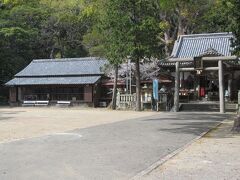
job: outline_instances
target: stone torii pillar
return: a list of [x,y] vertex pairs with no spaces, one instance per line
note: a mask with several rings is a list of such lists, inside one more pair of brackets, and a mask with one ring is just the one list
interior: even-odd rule
[[176,63],[175,67],[176,66],[175,81],[175,86],[174,101],[174,112],[178,112],[179,110],[179,97],[180,81],[180,70],[179,68],[180,64],[181,63],[177,62]]
[[220,108],[220,113],[225,113],[225,106],[224,91],[224,82],[223,67],[223,63],[220,59],[218,62],[219,71],[218,69],[219,77],[219,92]]

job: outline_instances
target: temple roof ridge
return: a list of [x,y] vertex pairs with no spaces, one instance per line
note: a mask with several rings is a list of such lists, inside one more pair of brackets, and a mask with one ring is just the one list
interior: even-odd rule
[[211,46],[207,49],[201,54],[200,53],[200,57],[211,56],[224,56],[224,55],[220,53],[214,48],[210,45]]

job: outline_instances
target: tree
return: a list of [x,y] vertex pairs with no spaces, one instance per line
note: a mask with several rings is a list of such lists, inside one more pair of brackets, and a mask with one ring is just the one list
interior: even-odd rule
[[[199,1],[193,0],[159,0],[159,4],[160,10],[158,11],[159,15],[160,20],[161,19],[160,27],[165,31],[160,36],[162,41],[165,45],[165,52],[166,56],[170,56],[171,51],[173,47],[173,43],[177,38],[178,35],[181,35],[194,33],[198,32],[199,26],[198,28],[199,22],[201,25],[201,19],[209,10],[214,4],[213,4],[215,0],[197,0]],[[204,29],[203,31],[207,32]]]
[[239,12],[240,6],[240,0],[229,0],[228,4],[227,4],[230,10],[229,13],[230,11],[230,16],[232,21],[231,22],[231,29],[234,34],[236,39],[233,41],[233,45],[235,48],[235,54],[240,56],[240,10]]
[[162,31],[159,27],[159,22],[157,16],[158,8],[157,1],[153,0],[150,1],[146,0],[106,0],[105,5],[104,3],[105,10],[102,15],[101,24],[102,29],[101,33],[103,36],[105,41],[105,45],[107,52],[107,56],[111,63],[117,65],[123,59],[130,58],[135,64],[135,71],[134,73],[136,81],[136,110],[141,111],[141,90],[140,81],[141,83],[140,74],[140,61],[145,59],[146,61],[152,57],[158,57],[161,47],[159,43],[158,35]]
[[[235,47],[235,54],[239,56],[240,56],[240,10],[239,12],[240,6],[240,0],[230,0],[230,2],[228,4],[229,10],[230,8],[232,22],[231,23],[231,29],[235,36],[235,38],[233,42],[233,46]],[[240,116],[238,115],[234,122],[234,125],[232,131],[239,132],[240,132]]]
[[81,0],[63,0],[65,1],[53,0],[49,1],[43,0],[0,0],[0,84],[4,83],[10,79],[33,59],[63,57],[80,57],[89,55],[82,42],[83,36],[87,31],[90,25],[91,19],[88,18],[84,9],[84,5]]
[[39,30],[41,22],[45,17],[45,11],[39,8],[39,4],[35,0],[29,1],[26,3],[21,3],[17,1],[3,1],[7,3],[2,3],[0,14],[1,23],[0,26],[1,27],[0,32],[0,85],[12,78],[12,76],[22,69],[25,66],[33,59],[38,57],[39,58],[44,57],[44,53],[43,49],[39,48],[40,46],[39,40],[40,36]]
[[41,2],[42,6],[47,6],[48,8],[49,16],[47,20],[42,24],[41,32],[43,40],[47,44],[47,48],[49,52],[49,57],[52,58],[59,57],[57,58],[72,57],[80,57],[89,55],[87,51],[82,43],[83,37],[87,31],[89,27],[89,19],[85,16],[84,11],[84,5],[81,0],[64,0],[59,3],[59,0],[53,0],[49,1],[43,0]]
[[231,21],[232,21],[230,16],[229,1],[228,2],[225,0],[216,0],[212,2],[213,5],[200,17],[195,31],[196,33],[209,32],[213,33],[220,32],[227,32],[231,31],[230,27],[231,25]]

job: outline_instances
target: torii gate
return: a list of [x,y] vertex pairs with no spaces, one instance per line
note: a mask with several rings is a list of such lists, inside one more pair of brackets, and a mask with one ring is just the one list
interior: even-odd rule
[[[223,61],[234,61],[238,60],[238,57],[236,56],[217,56],[213,57],[202,57],[201,59],[204,64],[204,61],[213,61],[218,62],[218,67],[206,67],[201,70],[204,71],[218,71],[219,79],[219,91],[220,109],[220,113],[225,113],[225,109],[224,90],[224,84],[223,65]],[[194,58],[171,58],[167,61],[171,62],[175,62],[176,73],[175,82],[174,104],[174,111],[177,112],[179,111],[179,98],[180,80],[180,72],[183,71],[197,71],[197,69],[195,68],[180,68],[180,63],[187,62],[194,62]]]

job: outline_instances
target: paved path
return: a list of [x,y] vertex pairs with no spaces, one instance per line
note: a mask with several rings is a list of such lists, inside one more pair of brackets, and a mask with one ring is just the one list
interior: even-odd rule
[[82,129],[40,137],[27,139],[0,144],[0,179],[3,180],[52,180],[59,179],[57,180],[101,179],[106,180],[111,179],[129,179],[161,158],[187,143],[203,132],[214,126],[220,121],[226,118],[224,115],[207,113],[180,113],[176,114],[172,113],[159,113],[161,114],[133,120],[129,120]]
[[231,129],[233,126],[233,121],[229,120],[225,120],[222,124],[202,138],[197,141],[181,152],[154,170],[150,173],[141,178],[141,180],[206,180],[240,180],[240,158],[239,154],[240,146],[240,134],[235,134],[231,133]]

